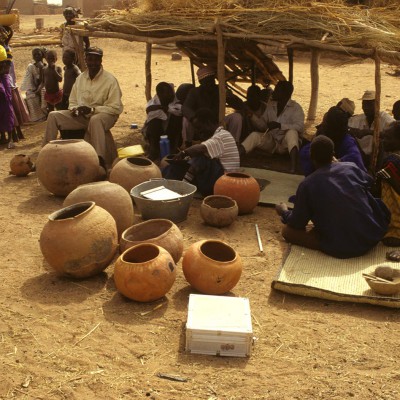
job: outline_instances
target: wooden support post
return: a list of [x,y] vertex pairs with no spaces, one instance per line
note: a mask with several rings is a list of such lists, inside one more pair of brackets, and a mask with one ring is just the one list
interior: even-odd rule
[[288,76],[289,82],[293,83],[293,71],[294,53],[294,49],[292,48],[287,48],[287,50],[289,66]]
[[380,146],[380,110],[381,88],[381,74],[380,69],[381,61],[378,52],[375,52],[374,61],[375,59],[375,109],[374,124],[373,143],[371,159],[370,166],[370,172],[373,176],[375,175],[378,158]]
[[310,64],[311,80],[311,95],[310,102],[307,119],[312,121],[315,120],[318,101],[319,81],[319,65],[320,51],[317,49],[311,49],[311,60]]
[[215,27],[216,29],[218,50],[217,63],[217,76],[219,84],[219,122],[222,126],[224,121],[225,115],[226,99],[225,76],[225,48],[224,44],[222,31],[219,20],[217,20]]
[[145,70],[145,75],[146,81],[145,92],[146,100],[149,101],[152,97],[151,93],[152,81],[151,65],[152,49],[152,44],[148,43],[146,43],[146,49]]
[[192,80],[192,84],[195,86],[196,86],[196,82],[194,68],[193,60],[191,58],[190,60],[191,76]]

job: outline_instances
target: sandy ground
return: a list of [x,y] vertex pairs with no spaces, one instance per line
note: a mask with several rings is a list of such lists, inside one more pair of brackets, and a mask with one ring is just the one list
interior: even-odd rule
[[[186,354],[184,348],[188,295],[194,292],[184,279],[179,263],[176,283],[166,297],[152,304],[140,304],[123,298],[116,290],[113,280],[113,264],[101,276],[81,281],[60,278],[47,269],[37,242],[48,215],[62,206],[62,199],[51,196],[38,182],[34,173],[23,179],[8,176],[9,161],[15,154],[24,153],[37,157],[45,123],[25,127],[25,138],[12,150],[0,147],[1,182],[0,201],[1,224],[0,343],[0,398],[39,399],[202,399],[207,400],[250,399],[379,399],[394,400],[400,398],[400,375],[398,367],[399,313],[395,310],[364,305],[326,301],[289,295],[271,290],[270,285],[280,266],[287,246],[279,236],[280,222],[272,208],[257,207],[252,215],[240,217],[230,228],[218,229],[205,226],[199,216],[199,200],[194,201],[187,220],[179,225],[185,237],[185,248],[202,238],[216,238],[228,241],[240,254],[243,261],[243,275],[231,294],[250,298],[255,344],[250,358],[228,358]],[[141,44],[112,40],[92,40],[105,49],[104,66],[118,77],[122,88],[125,110],[112,132],[119,146],[140,143],[140,133],[129,129],[131,123],[142,124],[145,115],[144,80],[145,47]],[[370,60],[345,66],[336,66],[337,60],[322,58],[319,116],[344,96],[354,99],[360,112],[360,98],[364,90],[374,88],[374,68]],[[189,60],[170,61],[170,51],[156,51],[153,58],[153,83],[165,80],[177,84],[190,81]],[[295,97],[307,110],[310,90],[308,60],[300,60],[295,66]],[[400,80],[384,74],[392,69],[383,65],[383,109],[390,111],[400,87]],[[16,49],[14,53],[19,82],[30,59],[30,49]],[[254,228],[255,222],[259,225],[266,254],[259,254]],[[168,381],[155,376],[158,372],[187,377],[187,382]],[[62,20],[58,15],[45,18],[45,26],[57,26]],[[33,25],[34,17],[21,16],[22,27],[28,31]],[[287,63],[277,60],[283,71],[287,74]]]

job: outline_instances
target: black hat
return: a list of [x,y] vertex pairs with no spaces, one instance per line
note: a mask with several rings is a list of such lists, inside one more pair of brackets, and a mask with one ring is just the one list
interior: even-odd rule
[[86,55],[89,54],[97,55],[102,57],[103,55],[103,50],[101,48],[94,46],[93,46],[86,49],[85,52]]

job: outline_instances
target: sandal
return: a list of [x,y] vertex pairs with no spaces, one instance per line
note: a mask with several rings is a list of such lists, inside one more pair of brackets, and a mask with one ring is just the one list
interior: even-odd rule
[[400,262],[400,250],[394,250],[386,253],[386,259],[390,261],[399,262]]

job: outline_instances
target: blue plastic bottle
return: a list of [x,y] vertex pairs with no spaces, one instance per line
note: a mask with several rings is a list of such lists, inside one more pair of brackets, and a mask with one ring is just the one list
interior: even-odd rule
[[165,157],[166,155],[170,154],[170,143],[167,135],[163,135],[161,136],[160,137],[160,157],[161,159]]

